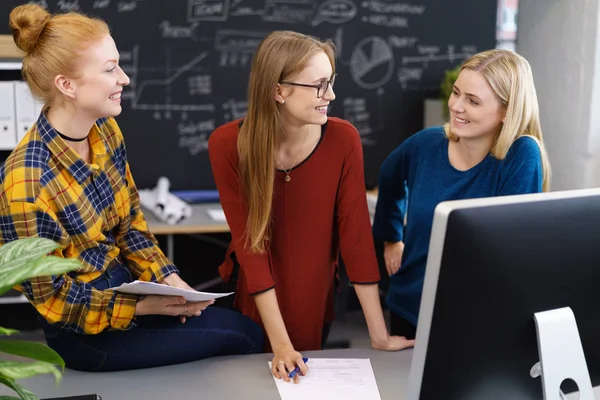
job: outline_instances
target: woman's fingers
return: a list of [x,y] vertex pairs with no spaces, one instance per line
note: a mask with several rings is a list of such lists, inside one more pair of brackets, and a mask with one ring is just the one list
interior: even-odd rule
[[279,374],[278,367],[279,364],[273,358],[272,365],[271,369],[273,374],[277,379],[281,379],[281,375]]
[[[278,371],[280,375],[284,380],[285,382],[289,382],[290,380],[288,376],[289,372],[286,369],[287,366],[285,362],[279,362],[277,368],[278,366]],[[293,371],[293,366],[292,369]]]

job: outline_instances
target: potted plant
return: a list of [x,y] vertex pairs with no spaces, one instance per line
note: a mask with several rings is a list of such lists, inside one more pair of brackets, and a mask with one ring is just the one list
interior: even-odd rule
[[[48,239],[34,237],[16,240],[0,246],[0,295],[4,294],[14,286],[28,279],[38,276],[57,275],[81,268],[80,262],[75,259],[68,259],[47,255],[58,248],[58,244]],[[50,373],[54,375],[57,385],[60,381],[65,365],[64,360],[53,350],[41,343],[25,341],[2,339],[0,343],[0,352],[19,356],[31,359],[31,362],[8,361],[0,360],[0,386],[4,385],[15,391],[21,400],[40,400],[33,393],[16,383],[17,379],[28,378],[40,374]],[[0,335],[5,336],[19,333],[16,330],[0,327]],[[19,399],[16,397],[0,396],[0,399]]]
[[461,65],[459,65],[453,69],[445,71],[445,75],[440,88],[440,96],[441,104],[443,105],[442,110],[443,116],[446,121],[449,117],[449,109],[444,105],[446,105],[451,94],[453,89],[453,86],[459,74],[461,69]]
[[448,122],[449,116],[449,112],[447,104],[454,84],[460,72],[460,65],[452,69],[445,71],[444,76],[440,85],[439,98],[427,98],[424,102],[424,120],[423,122],[424,128],[443,125],[444,123]]

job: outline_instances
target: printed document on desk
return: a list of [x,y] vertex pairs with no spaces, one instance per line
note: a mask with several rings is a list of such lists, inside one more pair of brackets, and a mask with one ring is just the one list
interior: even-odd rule
[[[321,399],[368,400],[381,400],[371,363],[369,359],[341,359],[309,358],[307,363],[308,371],[307,376],[300,376],[298,384],[273,377],[282,400],[316,400]],[[272,363],[268,362],[270,368]]]
[[168,285],[141,281],[136,281],[129,283],[125,283],[120,286],[111,288],[120,293],[132,294],[146,296],[147,295],[183,296],[187,301],[194,302],[206,301],[231,295],[234,292],[228,293],[211,293],[185,289],[176,288]]

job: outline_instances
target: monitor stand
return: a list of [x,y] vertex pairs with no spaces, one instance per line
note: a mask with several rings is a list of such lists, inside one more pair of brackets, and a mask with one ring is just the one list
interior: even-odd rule
[[577,384],[579,392],[579,400],[595,400],[594,394],[575,318],[571,308],[566,307],[553,310],[535,313],[534,317],[536,325],[540,363],[535,364],[530,373],[533,378],[541,375],[543,388],[544,400],[561,400],[566,399],[560,388],[564,380],[570,378]]

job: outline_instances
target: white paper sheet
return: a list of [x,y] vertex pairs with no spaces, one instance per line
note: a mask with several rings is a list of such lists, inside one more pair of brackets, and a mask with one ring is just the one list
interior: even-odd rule
[[[341,359],[309,358],[307,363],[308,371],[307,376],[300,376],[298,384],[273,377],[282,400],[330,400],[334,399],[353,400],[381,400],[371,363],[369,359]],[[269,368],[273,365],[269,362]]]
[[120,293],[143,295],[155,295],[178,296],[183,296],[187,301],[194,302],[205,301],[227,296],[228,296],[234,293],[217,293],[201,292],[193,290],[189,290],[172,287],[167,285],[150,282],[136,281],[129,283],[125,283],[120,286],[111,288]]
[[212,220],[225,222],[226,218],[223,210],[221,209],[208,209],[207,212],[209,216]]

